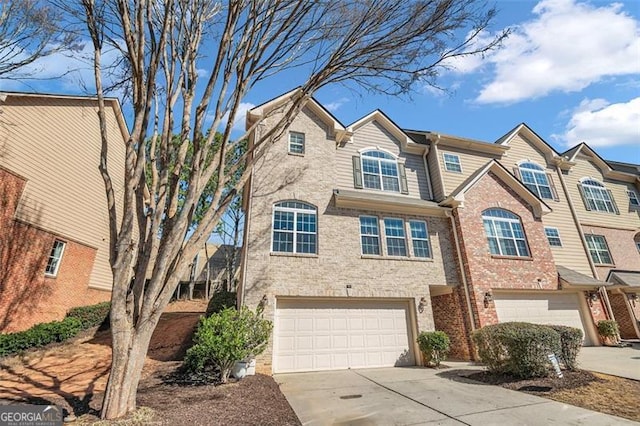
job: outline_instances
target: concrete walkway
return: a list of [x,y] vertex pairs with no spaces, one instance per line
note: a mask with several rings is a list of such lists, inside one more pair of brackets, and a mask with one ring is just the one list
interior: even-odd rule
[[275,375],[275,379],[303,425],[530,425],[632,425],[638,423],[534,396],[472,381],[463,377],[474,370],[465,363],[447,363],[452,368],[440,370],[421,368],[389,368]]
[[578,364],[581,369],[638,380],[640,381],[640,344],[634,344],[633,347],[617,348],[619,347],[583,347],[580,351],[578,358]]

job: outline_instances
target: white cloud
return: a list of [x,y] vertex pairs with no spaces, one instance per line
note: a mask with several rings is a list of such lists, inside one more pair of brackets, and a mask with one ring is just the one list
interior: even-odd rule
[[[253,109],[256,105],[249,103],[245,103],[241,102],[238,106],[237,111],[235,115],[236,117],[234,121],[232,129],[235,131],[243,131],[245,126],[246,116],[247,111]],[[226,126],[229,116],[229,112],[224,114],[221,123],[221,127]],[[212,120],[214,116],[207,116],[207,119]]]
[[488,54],[484,59],[470,57],[450,62],[461,73],[475,72],[488,67],[492,73],[491,80],[482,88],[476,101],[480,103],[509,103],[544,96],[553,92],[577,92],[606,77],[631,75],[640,73],[640,23],[622,10],[622,4],[616,3],[599,7],[589,3],[581,3],[574,0],[542,0],[533,8],[535,18],[512,28],[512,34],[504,41],[503,48]]
[[593,147],[606,147],[622,145],[637,145],[640,141],[640,96],[625,103],[619,103],[611,104],[603,99],[583,100],[575,110],[565,129],[565,133],[558,135],[551,136],[568,146],[572,146],[583,141]]
[[324,104],[323,104],[325,108],[331,112],[335,112],[338,109],[343,105],[349,101],[349,99],[345,97],[344,97],[328,103]]

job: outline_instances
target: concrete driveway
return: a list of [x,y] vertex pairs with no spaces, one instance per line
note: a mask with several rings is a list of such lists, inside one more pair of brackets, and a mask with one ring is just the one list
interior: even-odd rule
[[437,371],[425,368],[391,368],[337,371],[275,375],[275,379],[303,425],[424,425],[428,424],[449,425],[611,425],[638,424],[627,420],[530,395],[468,380],[464,376],[474,371],[466,363],[448,363],[452,368]]
[[640,381],[640,344],[634,344],[633,347],[617,348],[619,347],[583,347],[580,351],[578,358],[578,364],[581,369],[612,375],[634,379]]

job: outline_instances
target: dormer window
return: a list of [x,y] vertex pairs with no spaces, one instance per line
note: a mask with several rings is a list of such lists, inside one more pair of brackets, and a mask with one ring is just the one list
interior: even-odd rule
[[524,185],[541,199],[552,199],[557,201],[558,199],[551,177],[542,166],[530,161],[523,161],[518,166],[516,175]]
[[615,203],[612,193],[600,182],[592,178],[582,178],[578,186],[585,205],[586,210],[591,211],[598,211],[619,214],[619,211]]
[[360,188],[379,190],[390,192],[400,192],[404,194],[408,193],[405,169],[403,164],[399,163],[397,157],[387,152],[380,150],[365,150],[358,156],[353,156],[354,178],[354,187]]

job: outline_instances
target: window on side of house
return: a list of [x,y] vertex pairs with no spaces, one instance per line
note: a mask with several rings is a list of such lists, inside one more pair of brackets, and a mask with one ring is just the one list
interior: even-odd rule
[[519,163],[519,171],[521,180],[523,184],[540,198],[547,199],[555,199],[548,175],[543,167],[530,161]]
[[562,243],[560,238],[559,231],[557,228],[551,227],[545,227],[544,230],[550,246],[558,247],[562,247]]
[[522,257],[530,257],[528,246],[521,222],[518,216],[508,211],[498,208],[485,210],[482,214],[483,223],[489,246],[491,255]]
[[289,143],[288,147],[289,153],[296,154],[304,155],[305,151],[305,134],[298,132],[293,132],[293,131],[289,133]]
[[585,237],[590,254],[592,259],[595,264],[607,264],[605,265],[613,264],[613,262],[605,237],[600,235],[589,234],[585,234]]
[[296,201],[285,201],[274,204],[273,219],[272,251],[282,253],[317,254],[317,211],[315,207],[307,203]]
[[409,222],[411,235],[411,239],[413,248],[413,253],[414,257],[419,258],[431,258],[431,251],[429,241],[429,237],[426,222],[417,220],[410,220]]
[[406,257],[407,255],[404,221],[398,218],[384,218],[385,235],[386,239],[387,251],[387,256],[393,256]]
[[361,154],[363,178],[364,188],[375,189],[392,192],[400,192],[400,183],[398,169],[397,159],[391,155],[382,151],[366,151]]
[[630,206],[635,207],[640,207],[640,200],[636,191],[632,189],[627,189],[627,193],[629,200]]
[[380,240],[378,222],[378,218],[373,216],[360,216],[360,226],[361,250],[363,255],[381,255],[380,246]]
[[462,171],[460,159],[458,155],[447,153],[443,153],[444,164],[445,166],[445,170],[451,172],[461,173]]
[[45,275],[53,277],[57,276],[64,251],[66,245],[63,241],[55,240],[48,258],[47,263],[45,270]]
[[640,233],[637,233],[634,237],[634,241],[637,249],[640,254]]
[[583,178],[578,185],[586,210],[605,212],[619,214],[619,211],[616,205],[611,192],[603,184],[592,178]]

